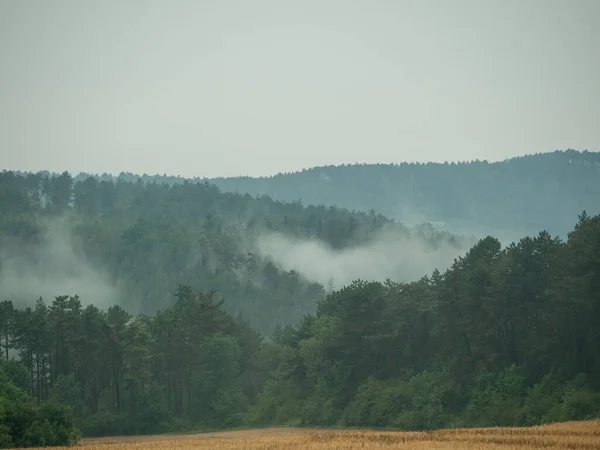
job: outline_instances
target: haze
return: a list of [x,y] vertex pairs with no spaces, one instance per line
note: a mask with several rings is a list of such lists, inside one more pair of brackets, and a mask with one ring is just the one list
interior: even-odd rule
[[191,176],[265,175],[319,165],[360,162],[431,161],[484,159],[497,160],[516,155],[566,148],[597,149],[600,143],[600,97],[598,57],[600,4],[597,0],[523,0],[313,1],[196,1],[117,0],[87,1],[5,0],[0,3],[0,153],[3,169],[103,172],[167,173]]
[[12,300],[18,306],[32,306],[40,296],[50,304],[56,296],[66,295],[79,295],[83,305],[93,304],[98,307],[106,309],[122,299],[118,281],[111,278],[101,266],[92,264],[77,245],[71,228],[61,220],[43,221],[43,230],[39,244],[29,250],[19,246],[0,249],[0,298]]
[[322,240],[306,240],[294,239],[282,234],[272,233],[261,235],[257,242],[259,254],[274,261],[277,266],[284,270],[295,270],[309,280],[339,289],[357,279],[373,280],[384,282],[388,279],[405,282],[416,281],[425,274],[429,275],[435,269],[444,271],[451,265],[455,258],[463,255],[467,249],[442,242],[438,248],[430,249],[426,240],[415,236],[400,236],[394,233],[382,232],[368,244],[348,247],[338,251],[333,250]]

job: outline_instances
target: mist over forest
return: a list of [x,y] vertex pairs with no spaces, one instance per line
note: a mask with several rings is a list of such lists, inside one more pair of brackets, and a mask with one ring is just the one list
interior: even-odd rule
[[[600,237],[600,161],[599,153],[567,151],[525,157],[494,164],[480,163],[327,167],[262,179],[201,179],[122,173],[117,175],[3,171],[0,176],[0,444],[7,447],[77,443],[80,437],[274,425],[376,427],[415,430],[462,426],[529,426],[548,422],[591,418],[600,416]],[[520,229],[532,232],[513,239]]]
[[600,434],[600,209],[600,0],[476,1],[472,0],[328,1],[0,0],[0,448],[139,447],[297,448],[365,447],[505,448],[595,448]]
[[[409,227],[376,213],[353,212],[340,208],[277,202],[270,198],[220,192],[217,187],[206,182],[173,184],[151,179],[133,181],[124,176],[74,178],[69,174],[20,174],[4,172],[8,213],[20,211],[18,215],[6,214],[16,234],[2,234],[3,244],[0,254],[0,293],[18,303],[32,304],[40,295],[48,299],[63,294],[77,295],[99,307],[116,303],[135,313],[150,314],[174,302],[174,285],[183,284],[198,289],[215,289],[226,301],[225,307],[232,313],[243,313],[262,332],[269,334],[276,325],[295,324],[305,313],[313,313],[327,286],[341,287],[360,277],[381,281],[390,278],[411,282],[437,268],[444,268],[477,241],[474,237],[450,235],[427,224]],[[281,308],[273,309],[269,299],[274,297]],[[25,230],[21,222],[30,219]]]

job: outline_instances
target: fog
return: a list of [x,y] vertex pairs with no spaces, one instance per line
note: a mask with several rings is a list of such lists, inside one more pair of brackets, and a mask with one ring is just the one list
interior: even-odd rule
[[327,286],[333,284],[333,288],[337,289],[357,279],[383,281],[389,278],[394,281],[413,281],[430,274],[435,269],[442,271],[449,267],[455,258],[465,253],[467,248],[458,248],[447,243],[442,243],[434,250],[422,238],[414,236],[402,236],[386,231],[379,234],[367,244],[349,247],[339,250],[333,249],[325,243],[315,239],[303,240],[276,233],[264,234],[257,239],[257,248],[260,255],[273,261],[275,265],[284,270],[295,270],[308,279]]
[[78,295],[83,305],[92,304],[102,309],[118,303],[120,298],[118,286],[110,280],[108,273],[95,265],[85,257],[82,251],[78,249],[77,241],[66,221],[51,221],[43,224],[43,231],[40,242],[33,245],[27,251],[22,248],[4,248],[0,250],[0,298],[12,300],[19,307],[32,305],[41,295],[49,305],[57,295]]

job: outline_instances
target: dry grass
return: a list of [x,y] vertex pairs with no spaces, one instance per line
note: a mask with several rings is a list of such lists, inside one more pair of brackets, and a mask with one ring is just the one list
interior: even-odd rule
[[156,450],[179,449],[185,450],[200,449],[232,450],[237,449],[248,450],[273,449],[300,450],[367,449],[372,450],[398,448],[403,449],[559,449],[600,449],[600,420],[593,421],[571,422],[531,428],[495,428],[442,430],[430,432],[387,432],[360,430],[325,430],[286,428],[263,429],[189,435],[170,435],[135,437],[84,439],[80,445],[87,450],[125,450],[148,449]]

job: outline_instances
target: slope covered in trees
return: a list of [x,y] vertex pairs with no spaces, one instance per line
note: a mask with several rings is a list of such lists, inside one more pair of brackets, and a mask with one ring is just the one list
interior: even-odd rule
[[600,333],[597,325],[600,315],[600,215],[590,218],[584,213],[565,243],[543,231],[533,238],[525,238],[503,249],[494,237],[484,238],[443,273],[437,272],[414,283],[379,283],[359,281],[326,297],[319,305],[316,315],[307,317],[299,327],[289,327],[275,334],[275,343],[287,351],[285,360],[269,379],[250,416],[256,423],[273,422],[395,427],[406,429],[422,429],[461,425],[468,426],[525,425],[554,421],[600,417]]
[[[270,334],[276,325],[298,323],[304,314],[315,311],[317,302],[324,295],[327,280],[308,279],[292,267],[283,267],[257,244],[258,240],[278,236],[325,245],[333,252],[368,244],[385,232],[388,240],[408,240],[420,243],[422,253],[442,247],[451,249],[450,256],[467,248],[470,241],[425,227],[409,228],[377,214],[354,213],[341,209],[277,202],[265,196],[259,198],[222,192],[209,183],[159,183],[152,180],[129,180],[127,175],[114,179],[107,177],[79,177],[76,181],[66,172],[60,175],[4,172],[0,174],[0,294],[17,302],[26,301],[31,305],[38,296],[79,295],[86,303],[93,302],[99,307],[119,304],[132,313],[150,313],[173,304],[175,285],[184,284],[201,291],[215,289],[219,298],[226,298],[225,309],[232,313],[242,312],[260,332]],[[314,266],[318,261],[303,261]]]
[[490,234],[514,240],[524,235],[536,234],[541,228],[564,237],[571,227],[571,219],[585,209],[592,214],[600,213],[600,153],[569,150],[520,157],[493,163],[482,161],[440,164],[436,163],[364,164],[320,167],[263,178],[240,177],[236,178],[218,178],[209,180],[223,190],[260,195],[266,194],[277,200],[291,201],[299,198],[307,204],[335,205],[353,210],[367,211],[374,209],[386,216],[406,223],[427,221],[441,222],[446,230],[463,233],[473,233],[483,236]]
[[[316,237],[338,250],[368,241],[384,229],[397,237],[414,233],[432,246],[460,244],[458,238],[424,228],[412,230],[376,214],[354,214],[342,209],[279,203],[270,199],[222,193],[207,183],[161,183],[90,178],[73,181],[68,173],[57,176],[3,172],[0,179],[0,291],[13,293],[0,300],[0,446],[26,446],[76,442],[79,429],[86,435],[109,435],[256,425],[339,425],[425,429],[449,426],[523,425],[599,416],[600,408],[600,216],[581,215],[565,240],[543,231],[504,247],[492,236],[480,240],[446,269],[412,281],[362,279],[335,290],[307,280],[297,273],[278,269],[268,258],[249,252],[246,244],[267,228],[298,237]],[[60,275],[69,288],[65,295],[49,295],[44,291]]]
[[[47,303],[39,299],[34,307],[18,308],[4,301],[0,314],[2,353],[1,370],[13,376],[0,378],[0,406],[22,402],[9,392],[19,385],[39,404],[67,405],[74,414],[76,425],[87,435],[147,433],[194,428],[219,428],[240,425],[339,425],[427,429],[451,426],[524,425],[600,416],[600,335],[597,325],[600,315],[600,216],[582,215],[565,242],[544,232],[503,248],[494,237],[482,239],[448,269],[409,283],[357,281],[320,299],[316,313],[305,316],[298,326],[277,327],[271,339],[264,339],[246,322],[227,313],[212,292],[196,292],[187,286],[177,288],[175,304],[152,315],[132,316],[116,305],[103,311],[92,305],[83,308],[79,297],[58,297]],[[6,437],[19,428],[10,425],[2,431]],[[20,362],[6,362],[7,356],[16,353]]]

